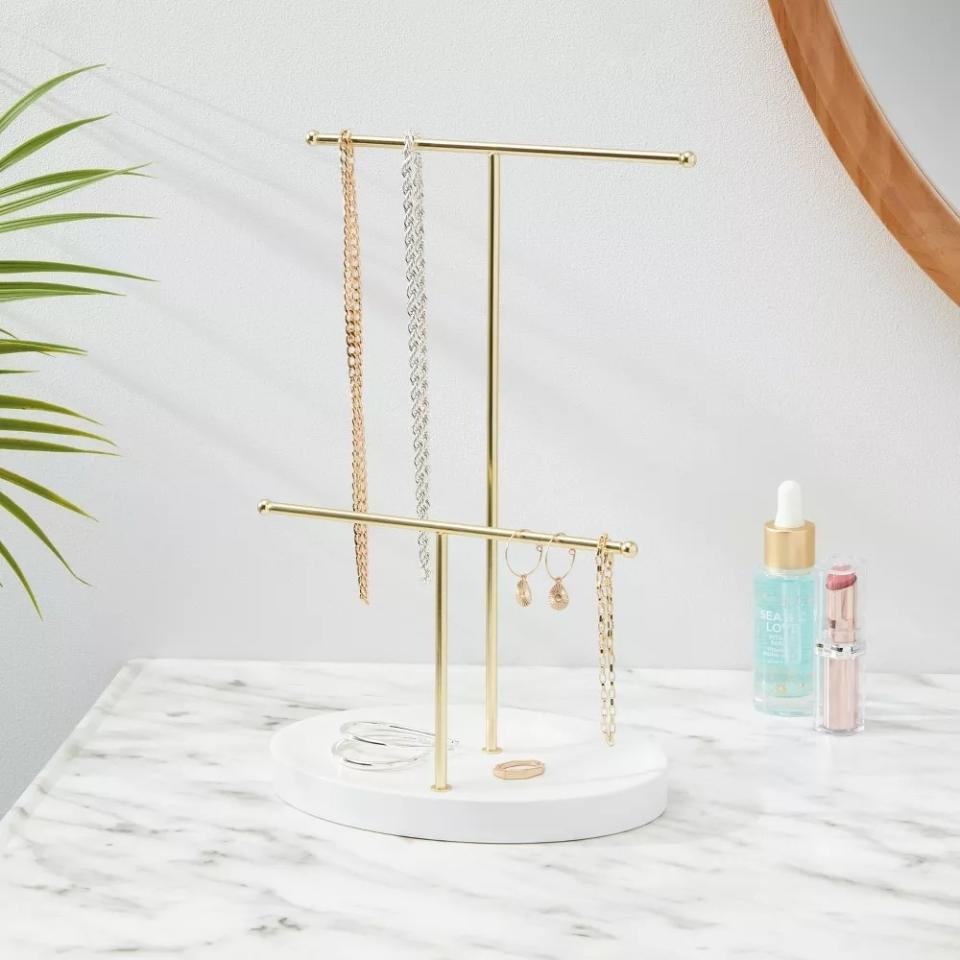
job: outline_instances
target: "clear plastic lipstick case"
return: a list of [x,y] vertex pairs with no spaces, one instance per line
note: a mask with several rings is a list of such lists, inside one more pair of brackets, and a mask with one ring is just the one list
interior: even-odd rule
[[862,731],[864,726],[864,658],[865,646],[863,633],[864,563],[860,558],[835,557],[822,575],[822,625],[815,649],[816,694],[815,727],[817,731],[837,735],[850,735]]

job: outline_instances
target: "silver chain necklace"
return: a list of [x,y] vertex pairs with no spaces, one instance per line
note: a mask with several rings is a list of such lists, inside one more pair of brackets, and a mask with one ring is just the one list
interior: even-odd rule
[[[402,168],[402,182],[404,221],[404,240],[406,268],[412,427],[416,510],[417,519],[427,519],[429,512],[429,454],[428,431],[429,412],[428,397],[423,201],[422,156],[416,147],[414,134],[406,133],[404,141]],[[419,564],[423,580],[428,578],[430,557],[428,533],[421,531],[418,536]]]

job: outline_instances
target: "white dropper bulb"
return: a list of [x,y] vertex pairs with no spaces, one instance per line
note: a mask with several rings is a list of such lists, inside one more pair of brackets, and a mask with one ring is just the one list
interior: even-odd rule
[[781,483],[778,488],[777,497],[777,511],[773,526],[783,529],[791,529],[804,527],[804,520],[802,506],[802,491],[799,483],[789,480]]

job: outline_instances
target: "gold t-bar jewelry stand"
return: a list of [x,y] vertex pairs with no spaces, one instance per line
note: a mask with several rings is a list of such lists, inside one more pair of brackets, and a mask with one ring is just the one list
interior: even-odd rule
[[[436,612],[434,770],[433,790],[442,792],[450,789],[447,772],[448,644],[447,621],[447,536],[452,535],[483,538],[495,549],[496,542],[510,540],[596,551],[598,547],[598,540],[524,530],[516,530],[359,512],[301,505],[286,504],[263,500],[257,506],[261,514],[273,513],[379,526],[389,526],[436,533],[436,561],[435,608]],[[607,541],[607,550],[628,557],[636,556],[637,544],[631,541]]]
[[[499,380],[500,240],[500,156],[508,156],[612,160],[677,165],[688,169],[697,163],[693,152],[656,152],[632,150],[445,140],[416,137],[414,143],[417,150],[478,154],[488,156],[488,296],[486,515],[487,528],[495,528],[498,522]],[[494,541],[487,542],[486,565],[485,702],[485,751],[498,754],[498,590],[497,571],[498,559]],[[365,147],[403,149],[404,138],[352,135],[353,147]],[[310,130],[305,141],[311,145],[338,145],[340,134],[325,134]]]

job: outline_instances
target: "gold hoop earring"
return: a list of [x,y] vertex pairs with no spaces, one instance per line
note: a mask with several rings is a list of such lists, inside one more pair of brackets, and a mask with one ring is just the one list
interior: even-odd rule
[[517,603],[522,607],[529,607],[532,602],[532,593],[528,579],[539,567],[543,557],[543,545],[537,545],[537,561],[532,568],[524,572],[520,572],[514,569],[509,560],[509,551],[511,543],[518,533],[530,532],[524,529],[513,533],[507,542],[505,549],[505,564],[512,575],[518,578],[515,594]]
[[571,547],[568,551],[570,561],[566,571],[559,576],[553,573],[549,564],[549,554],[551,545],[564,533],[557,533],[549,541],[544,552],[544,563],[548,576],[555,581],[548,594],[549,603],[552,608],[559,611],[565,609],[569,604],[569,595],[562,582],[571,571],[576,559],[576,550]]

